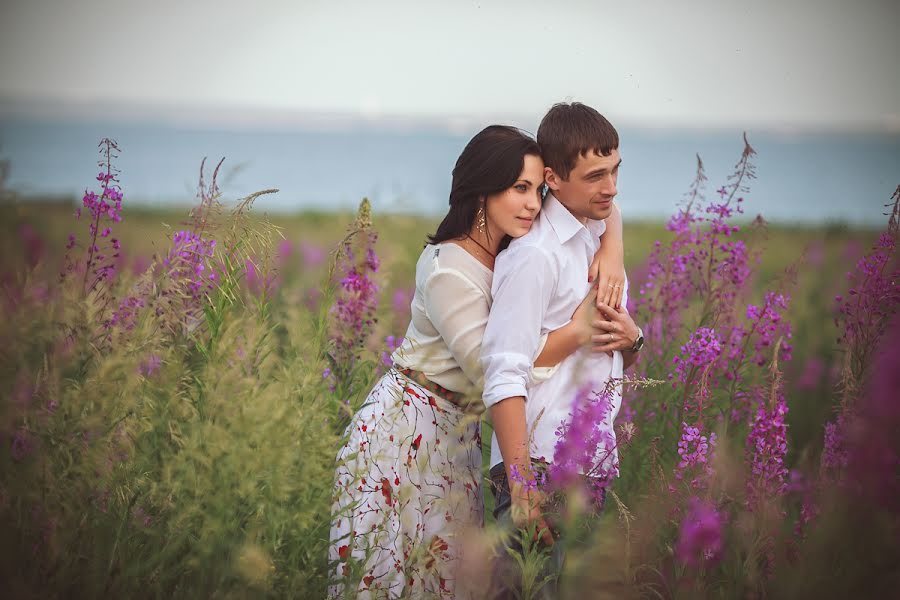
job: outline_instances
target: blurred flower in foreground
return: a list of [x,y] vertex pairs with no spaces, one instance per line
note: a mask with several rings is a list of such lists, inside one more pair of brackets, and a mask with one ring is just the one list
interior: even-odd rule
[[720,560],[723,546],[722,535],[723,519],[713,505],[707,501],[692,497],[688,502],[688,510],[682,522],[676,547],[676,556],[682,562],[692,567],[707,566],[714,566]]
[[611,380],[601,392],[594,391],[591,384],[584,385],[578,392],[568,420],[561,424],[556,431],[557,441],[554,450],[554,460],[549,469],[549,480],[555,488],[562,489],[583,483],[583,474],[591,477],[595,483],[588,492],[597,496],[596,500],[602,502],[603,490],[618,473],[619,466],[611,414],[612,408],[612,397],[619,380]]
[[390,335],[385,338],[385,345],[386,349],[381,353],[381,360],[384,367],[389,368],[393,367],[393,363],[391,356],[402,344],[405,338],[397,338],[392,335]]

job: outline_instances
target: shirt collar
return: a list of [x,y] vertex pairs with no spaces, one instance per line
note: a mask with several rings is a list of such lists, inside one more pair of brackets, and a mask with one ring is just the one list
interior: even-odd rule
[[549,191],[542,207],[542,215],[549,223],[555,232],[561,244],[565,244],[583,229],[592,237],[598,237],[605,232],[606,224],[604,220],[588,220],[585,226]]

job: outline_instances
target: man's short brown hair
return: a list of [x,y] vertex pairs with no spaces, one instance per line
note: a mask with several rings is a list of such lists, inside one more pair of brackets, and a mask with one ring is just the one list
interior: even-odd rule
[[593,152],[598,156],[607,156],[619,146],[619,137],[616,130],[609,121],[593,108],[578,102],[554,104],[541,121],[537,134],[537,140],[540,145],[544,164],[566,181],[579,156],[586,156],[588,152]]

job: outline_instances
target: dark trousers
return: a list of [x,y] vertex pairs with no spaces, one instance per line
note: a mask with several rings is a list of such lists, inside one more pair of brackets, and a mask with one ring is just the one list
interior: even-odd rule
[[[560,492],[548,494],[548,502],[545,508],[545,520],[556,543],[549,550],[543,541],[529,542],[522,537],[528,535],[514,526],[511,514],[512,500],[504,463],[501,462],[490,469],[491,490],[495,500],[494,516],[499,526],[511,533],[503,538],[504,546],[500,548],[493,570],[490,598],[507,599],[522,597],[525,588],[530,587],[535,598],[550,599],[559,597],[559,580],[565,561],[567,543],[558,524],[558,518],[565,508],[565,497]],[[542,568],[534,574],[530,582],[523,581],[523,574],[514,555],[523,556],[528,548],[541,551]],[[605,491],[601,491],[592,508],[592,513],[598,515],[602,512],[605,498]],[[547,464],[532,458],[532,466],[538,473],[546,473]],[[587,485],[592,486],[592,481],[586,478]]]

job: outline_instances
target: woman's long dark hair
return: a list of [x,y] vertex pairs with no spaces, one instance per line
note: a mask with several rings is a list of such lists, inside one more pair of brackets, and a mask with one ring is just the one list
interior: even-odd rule
[[[517,128],[500,125],[491,125],[482,130],[472,138],[461,153],[452,172],[452,184],[449,199],[450,208],[434,234],[428,237],[428,243],[434,244],[462,237],[471,230],[482,199],[511,187],[519,179],[526,155],[540,156],[540,148],[535,140]],[[501,243],[501,248],[507,244]]]

